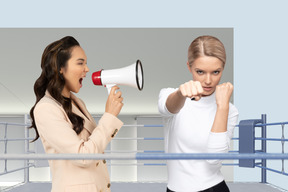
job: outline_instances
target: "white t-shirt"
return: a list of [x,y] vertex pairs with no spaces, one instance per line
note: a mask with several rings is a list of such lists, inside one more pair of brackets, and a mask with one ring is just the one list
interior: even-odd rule
[[[165,153],[223,153],[228,152],[230,141],[233,135],[234,128],[238,120],[238,111],[234,105],[230,103],[227,128],[227,132],[219,133],[213,133],[211,130],[214,120],[217,108],[215,96],[215,93],[207,97],[203,97],[198,101],[191,101],[191,99],[187,98],[183,107],[177,114],[173,114],[168,111],[166,107],[166,101],[169,95],[178,89],[168,88],[160,91],[158,103],[158,107],[159,111],[163,117],[165,129]],[[179,192],[188,192],[204,190],[217,184],[224,180],[224,178],[220,171],[222,165],[220,160],[167,160],[168,174],[168,189]]]

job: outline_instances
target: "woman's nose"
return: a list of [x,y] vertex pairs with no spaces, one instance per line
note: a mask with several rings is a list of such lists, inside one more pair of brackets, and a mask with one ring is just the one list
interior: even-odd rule
[[89,68],[86,64],[85,68],[85,72],[89,72]]
[[211,84],[211,78],[210,74],[207,74],[205,80],[205,84],[209,84],[207,85]]

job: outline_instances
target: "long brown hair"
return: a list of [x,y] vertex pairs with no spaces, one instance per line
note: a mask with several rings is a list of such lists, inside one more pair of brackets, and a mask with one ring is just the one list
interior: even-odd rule
[[192,65],[195,60],[199,57],[204,56],[210,56],[215,57],[222,61],[223,65],[224,66],[226,62],[226,54],[225,49],[223,44],[218,38],[211,36],[199,36],[191,43],[188,49],[188,62],[190,66]]
[[45,94],[46,90],[50,93],[53,98],[61,104],[68,116],[70,120],[73,125],[73,129],[78,135],[83,129],[83,118],[77,115],[72,112],[72,103],[70,98],[65,97],[61,94],[65,84],[65,80],[62,74],[60,74],[60,69],[67,67],[67,61],[71,58],[71,54],[72,50],[75,46],[81,46],[76,39],[70,36],[67,36],[63,38],[48,45],[45,49],[42,55],[41,64],[42,72],[40,76],[36,81],[34,85],[34,92],[36,96],[36,100],[35,105],[31,108],[30,113],[32,124],[30,128],[34,128],[36,132],[36,137],[33,141],[37,140],[39,138],[39,134],[37,128],[34,117],[34,109],[37,104]]

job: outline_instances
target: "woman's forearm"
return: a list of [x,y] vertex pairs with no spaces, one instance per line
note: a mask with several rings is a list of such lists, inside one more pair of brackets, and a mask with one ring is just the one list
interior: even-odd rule
[[174,92],[169,95],[166,101],[166,107],[170,113],[174,113],[173,114],[177,113],[181,110],[184,105],[186,98],[187,97],[182,96],[181,92],[178,90]]
[[219,107],[218,105],[216,113],[214,120],[214,122],[211,129],[211,132],[219,133],[220,132],[226,132],[227,130],[228,115],[229,111],[229,105],[227,106],[223,106]]

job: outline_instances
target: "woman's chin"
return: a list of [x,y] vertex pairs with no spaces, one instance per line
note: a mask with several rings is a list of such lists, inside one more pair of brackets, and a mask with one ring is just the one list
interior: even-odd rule
[[205,96],[209,96],[213,94],[215,90],[210,90],[212,91],[206,91],[208,92],[204,91],[205,92],[201,95],[205,97]]

